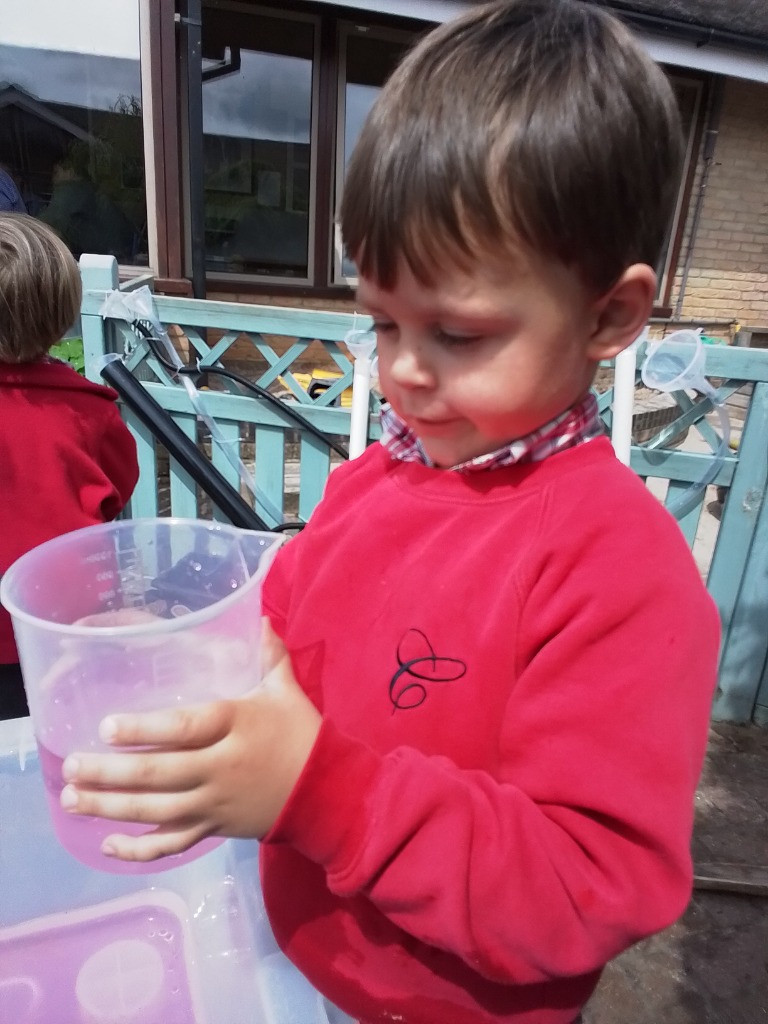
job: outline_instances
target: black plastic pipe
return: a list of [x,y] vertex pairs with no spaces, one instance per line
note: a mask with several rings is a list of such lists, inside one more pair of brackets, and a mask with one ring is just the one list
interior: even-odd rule
[[234,526],[246,529],[265,531],[273,531],[275,527],[268,526],[238,492],[205,457],[190,438],[183,432],[164,409],[134,377],[118,358],[105,364],[100,374],[118,393],[126,404],[204,491]]

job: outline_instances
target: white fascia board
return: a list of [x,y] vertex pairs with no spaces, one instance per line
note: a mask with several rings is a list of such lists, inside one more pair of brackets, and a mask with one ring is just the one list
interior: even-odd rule
[[768,83],[768,55],[754,54],[720,45],[715,43],[698,46],[690,42],[665,38],[636,30],[637,36],[655,60],[664,65],[671,65],[764,83]]
[[438,23],[457,16],[473,5],[467,0],[318,0],[340,8],[345,8]]
[[[764,83],[768,83],[768,54],[737,49],[717,43],[709,43],[698,46],[691,41],[649,33],[633,27],[634,32],[654,59],[663,64],[687,68]],[[474,5],[468,0],[318,0],[337,7],[433,22],[441,22],[459,15]]]

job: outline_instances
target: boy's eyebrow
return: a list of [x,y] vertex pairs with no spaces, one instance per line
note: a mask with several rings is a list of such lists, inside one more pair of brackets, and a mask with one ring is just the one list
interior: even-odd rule
[[367,312],[371,313],[375,310],[380,310],[380,308],[366,296],[365,289],[358,285],[355,291],[355,303],[363,308]]

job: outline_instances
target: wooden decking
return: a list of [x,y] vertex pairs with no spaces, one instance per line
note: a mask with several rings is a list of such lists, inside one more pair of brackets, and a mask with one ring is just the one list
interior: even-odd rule
[[633,948],[609,966],[585,1014],[585,1024],[766,1024],[768,1020],[768,729],[720,723],[712,726],[708,755],[697,798],[697,819],[693,850],[701,886],[720,883],[706,882],[716,876],[737,883],[752,882],[751,893],[698,888],[685,915],[675,926]]

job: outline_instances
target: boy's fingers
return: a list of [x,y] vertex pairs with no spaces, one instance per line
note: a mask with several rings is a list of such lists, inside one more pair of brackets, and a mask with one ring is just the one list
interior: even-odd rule
[[137,837],[115,834],[105,838],[100,851],[107,856],[129,861],[144,862],[185,852],[198,842],[207,837],[208,833],[199,826],[177,829],[159,828]]
[[88,816],[96,816],[113,820],[150,824],[160,824],[164,822],[189,823],[195,813],[197,801],[193,795],[186,793],[154,793],[106,792],[79,788],[68,783],[62,790],[60,800],[62,808],[69,813]]
[[219,739],[225,734],[228,722],[225,701],[208,704],[156,711],[144,714],[121,714],[109,715],[100,722],[99,736],[103,743],[121,746],[170,746],[178,748],[192,748],[209,745]]
[[181,752],[145,753],[72,754],[67,757],[62,766],[62,780],[84,787],[99,787],[106,789],[150,790],[160,792],[183,792],[201,784],[204,780],[204,769],[198,762],[198,758],[186,751]]

